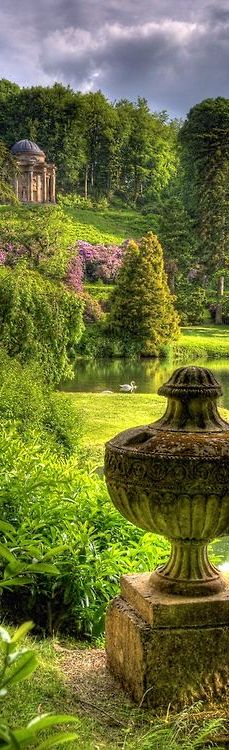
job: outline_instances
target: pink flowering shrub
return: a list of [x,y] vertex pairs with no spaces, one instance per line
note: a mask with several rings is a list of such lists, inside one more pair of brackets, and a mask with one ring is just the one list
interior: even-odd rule
[[28,254],[27,249],[23,246],[18,246],[11,243],[5,243],[4,246],[0,245],[0,265],[5,265],[12,266],[16,264],[24,255],[25,258]]
[[6,259],[6,253],[0,246],[0,265],[5,265]]
[[122,264],[123,250],[121,247],[113,245],[107,246],[101,244],[93,245],[85,241],[77,241],[77,247],[80,259],[81,258],[85,273],[89,281],[95,281],[100,280],[106,283],[112,283],[115,279],[116,275]]
[[70,262],[67,272],[66,281],[69,287],[78,293],[82,293],[83,289],[84,273],[84,269],[82,259],[78,253]]

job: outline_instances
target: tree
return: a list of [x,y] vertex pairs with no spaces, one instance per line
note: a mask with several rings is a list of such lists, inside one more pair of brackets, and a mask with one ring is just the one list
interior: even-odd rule
[[0,203],[17,203],[17,201],[13,188],[12,184],[16,171],[15,163],[13,158],[3,141],[0,141]]
[[177,127],[167,121],[165,113],[158,114],[150,112],[146,99],[139,98],[136,104],[123,100],[112,105],[100,91],[87,93],[75,92],[68,86],[57,83],[50,87],[38,86],[20,89],[17,85],[2,79],[0,83],[0,137],[9,149],[15,141],[27,137],[39,144],[45,152],[48,161],[55,161],[57,168],[57,187],[59,191],[70,192],[76,191],[96,199],[105,196],[119,195],[126,200],[142,203],[162,190],[176,169],[176,151]]
[[199,254],[206,270],[218,280],[218,300],[216,312],[216,322],[222,322],[222,299],[224,291],[224,283],[225,271],[229,266],[229,125],[229,100],[219,97],[215,99],[206,99],[191,109],[180,132],[180,138],[183,149],[183,161],[189,186],[189,196],[186,183],[186,197],[196,222],[199,250]]
[[177,177],[171,181],[163,193],[158,220],[158,233],[164,252],[165,267],[168,278],[169,287],[172,294],[177,293],[177,282],[180,278],[187,279],[190,270],[196,263],[197,246],[193,223],[183,203],[180,179]]
[[19,358],[22,363],[33,360],[39,363],[44,371],[46,381],[58,384],[61,379],[71,375],[71,358],[75,357],[76,345],[80,338],[82,331],[82,314],[83,302],[75,293],[67,290],[62,283],[54,283],[44,278],[36,271],[28,270],[23,263],[12,269],[3,265],[0,269],[0,341],[10,356]]
[[73,252],[70,247],[75,241],[75,224],[64,212],[60,206],[47,205],[41,206],[35,205],[31,207],[18,204],[17,210],[8,208],[2,210],[0,218],[0,242],[1,248],[5,253],[5,265],[15,266],[23,258],[27,266],[32,269],[37,269],[41,273],[54,279],[60,279],[64,276]]
[[173,298],[170,294],[164,269],[162,248],[156,236],[150,232],[137,243],[132,241],[128,244],[124,258],[123,264],[118,274],[117,281],[111,300],[111,308],[109,324],[110,333],[121,342],[122,353],[126,355],[133,353],[144,356],[159,356],[161,345],[176,338],[178,334],[178,316],[173,305]]

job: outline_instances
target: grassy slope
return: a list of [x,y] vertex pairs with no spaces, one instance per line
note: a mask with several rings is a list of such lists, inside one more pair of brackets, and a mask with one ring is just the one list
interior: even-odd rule
[[102,209],[87,209],[74,207],[64,207],[64,211],[74,222],[76,226],[76,239],[81,239],[93,243],[118,244],[122,243],[126,238],[137,238],[143,235],[148,230],[156,231],[155,218],[151,216],[145,216],[132,209],[116,209],[112,208]]
[[177,343],[175,350],[179,356],[188,355],[190,354],[194,357],[229,357],[229,326],[224,326],[204,325],[202,326],[194,326],[191,328],[185,328],[181,329],[181,334]]

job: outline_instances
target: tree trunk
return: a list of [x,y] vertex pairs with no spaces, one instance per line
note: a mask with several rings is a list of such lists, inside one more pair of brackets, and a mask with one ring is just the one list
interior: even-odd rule
[[84,189],[84,196],[86,200],[88,197],[88,166],[87,164],[85,168],[85,172]]
[[224,294],[224,277],[223,275],[219,277],[218,282],[218,299],[216,308],[215,319],[215,323],[219,325],[223,324],[222,323],[222,301]]

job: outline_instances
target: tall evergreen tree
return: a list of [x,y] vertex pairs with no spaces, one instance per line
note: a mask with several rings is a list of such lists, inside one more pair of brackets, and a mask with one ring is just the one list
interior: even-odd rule
[[185,207],[182,199],[181,182],[178,177],[170,182],[167,188],[163,193],[158,220],[158,233],[164,252],[164,259],[170,290],[173,294],[177,293],[177,280],[182,276],[186,279],[191,269],[197,262],[197,244],[194,230],[193,223]]
[[168,287],[163,261],[163,253],[162,248],[156,236],[149,232],[139,243],[132,241],[128,244],[125,254],[123,264],[120,270],[111,300],[110,325],[110,330],[113,336],[121,343],[122,353],[126,355],[132,353],[144,356],[159,356],[161,345],[171,341],[178,336],[178,316],[174,308],[173,299]]
[[186,187],[186,196],[196,221],[199,244],[199,252],[207,271],[218,279],[218,301],[216,315],[216,322],[222,322],[222,300],[224,289],[225,270],[229,267],[229,129],[229,100],[219,97],[215,99],[209,99],[205,100],[191,109],[180,133],[181,143],[183,147],[184,163],[189,183],[189,195]]

